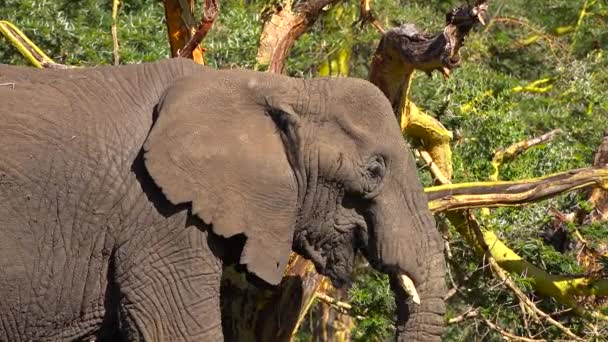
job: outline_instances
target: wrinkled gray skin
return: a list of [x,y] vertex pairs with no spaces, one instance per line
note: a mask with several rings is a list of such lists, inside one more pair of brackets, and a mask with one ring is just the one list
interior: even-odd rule
[[[180,59],[151,64],[71,70],[38,70],[0,65],[0,149],[0,341],[44,341],[123,338],[128,340],[169,341],[222,341],[219,288],[223,265],[234,258],[251,273],[269,284],[279,283],[291,249],[312,260],[320,273],[328,275],[336,286],[348,284],[356,251],[362,252],[374,267],[393,276],[407,273],[417,286],[422,305],[406,304],[406,293],[395,286],[399,303],[398,341],[437,341],[442,331],[445,286],[442,244],[416,175],[414,162],[396,124],[389,102],[379,90],[366,81],[351,79],[323,79],[303,80],[242,70],[216,71]],[[243,249],[231,242],[239,236],[246,237]]]

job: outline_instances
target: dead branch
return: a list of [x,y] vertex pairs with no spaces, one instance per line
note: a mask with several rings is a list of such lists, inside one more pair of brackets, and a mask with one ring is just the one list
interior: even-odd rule
[[177,55],[180,57],[191,58],[200,63],[200,64],[204,64],[203,54],[204,50],[200,45],[201,42],[206,36],[212,27],[214,22],[219,14],[219,0],[205,0],[200,23],[195,31],[183,48],[179,49]]
[[539,178],[515,181],[478,182],[472,183],[464,183],[431,187],[425,189],[429,203],[429,207],[433,213],[453,210],[486,207],[519,206],[551,197],[558,194],[591,186],[605,186],[608,182],[608,169],[584,168],[562,172]]
[[[420,110],[408,97],[414,71],[420,70],[429,74],[438,69],[447,78],[452,70],[460,65],[460,51],[465,38],[476,23],[484,24],[489,0],[480,0],[473,6],[467,5],[455,8],[446,14],[446,25],[442,31],[434,35],[419,31],[414,24],[405,24],[384,32],[372,59],[369,80],[377,86],[387,97],[391,103],[397,119],[403,132],[409,136],[420,140],[427,151],[446,177],[443,181],[451,178],[452,167],[450,141],[453,135],[436,119]],[[370,0],[361,0],[361,14],[371,16]]]
[[463,6],[453,9],[446,14],[446,25],[442,31],[434,35],[430,35],[417,29],[414,24],[406,24],[388,30],[384,33],[373,57],[369,79],[381,89],[389,99],[393,105],[404,102],[403,94],[408,91],[399,91],[411,76],[414,70],[419,70],[428,73],[438,70],[447,78],[452,69],[458,67],[461,61],[459,52],[463,45],[465,38],[476,24],[484,24],[488,6],[487,0],[480,0],[473,6]]
[[490,179],[495,181],[498,179],[499,169],[500,165],[505,161],[511,159],[533,147],[549,141],[553,139],[557,135],[562,133],[562,129],[556,129],[537,137],[512,144],[512,145],[506,148],[500,149],[496,152],[492,160],[492,165],[494,170],[492,176],[491,174]]
[[[516,254],[509,250],[496,238],[492,249],[489,248],[486,242],[489,239],[482,233],[479,225],[472,214],[466,211],[455,211],[448,215],[448,219],[452,222],[463,236],[473,247],[477,246],[483,253],[486,259],[490,261],[491,265],[495,265],[502,273],[497,273],[503,282],[511,289],[516,292],[516,296],[528,307],[535,313],[544,318],[551,323],[555,322],[557,327],[562,329],[568,336],[579,338],[575,335],[571,331],[537,308],[517,287],[502,268],[498,264],[492,255],[492,253],[500,250],[502,254],[506,251],[516,256]],[[512,334],[511,338],[522,338]],[[501,328],[492,323],[496,327],[506,332]],[[534,287],[539,289],[540,284]],[[533,266],[528,264],[528,269]],[[447,183],[445,187],[450,187]],[[502,334],[504,337],[509,335]],[[469,235],[473,232],[473,236]],[[537,311],[542,313],[540,315]],[[508,263],[514,265],[513,263]]]

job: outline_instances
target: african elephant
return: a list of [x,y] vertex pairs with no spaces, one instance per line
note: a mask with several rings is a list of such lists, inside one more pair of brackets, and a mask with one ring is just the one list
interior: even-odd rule
[[[220,306],[220,283],[223,267],[230,263],[241,265],[253,278],[272,285],[279,283],[291,250],[313,261],[317,271],[329,277],[336,286],[348,285],[356,252],[362,253],[374,268],[391,275],[399,303],[397,340],[437,341],[442,333],[445,288],[442,243],[415,172],[415,164],[392,113],[390,103],[378,89],[366,81],[354,79],[302,79],[245,70],[213,70],[179,58],[149,64],[57,70],[41,70],[12,66],[0,66],[0,341],[112,340],[183,341],[223,340]],[[420,303],[413,303],[397,284],[401,274],[407,275],[417,287]]]

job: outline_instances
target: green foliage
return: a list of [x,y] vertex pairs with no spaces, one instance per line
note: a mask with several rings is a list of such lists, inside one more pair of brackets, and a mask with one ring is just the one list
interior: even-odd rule
[[[596,148],[608,123],[608,98],[605,93],[608,82],[608,4],[604,1],[567,0],[545,1],[491,1],[490,12],[494,17],[488,26],[472,32],[463,51],[463,65],[446,81],[438,75],[416,75],[411,95],[417,106],[438,117],[451,130],[458,132],[459,138],[453,142],[454,181],[486,180],[492,171],[490,163],[496,150],[560,127],[565,132],[548,144],[531,149],[501,167],[499,178],[504,180],[528,178],[590,165]],[[0,0],[0,18],[12,21],[56,61],[74,65],[110,64],[112,60],[111,0]],[[450,230],[452,257],[450,264],[452,277],[461,290],[449,300],[448,318],[456,316],[471,307],[479,308],[481,315],[515,334],[528,335],[527,329],[544,339],[553,340],[566,338],[558,329],[544,327],[533,322],[526,328],[516,299],[487,271],[487,267],[460,238],[454,230]],[[289,56],[287,71],[290,75],[308,77],[315,75],[320,64],[341,49],[350,48],[350,72],[353,77],[367,78],[370,60],[380,36],[373,27],[353,25],[358,16],[358,1],[342,1],[324,13],[313,28],[297,41]],[[523,208],[497,208],[482,219],[484,226],[494,230],[512,248],[529,261],[553,274],[578,274],[584,271],[576,260],[576,250],[558,251],[544,241],[540,234],[553,222],[549,207],[569,213],[585,205],[582,194],[572,193]],[[254,68],[263,11],[274,1],[244,1],[223,0],[220,17],[204,43],[208,65],[220,68],[239,67]],[[122,63],[135,63],[169,57],[162,3],[154,0],[126,0],[119,13],[118,30]],[[353,335],[357,341],[390,340],[394,303],[386,277],[371,270],[359,272],[348,299],[354,308],[354,314],[362,316]],[[411,1],[377,0],[372,3],[374,12],[386,28],[410,21],[429,31],[436,31],[442,26],[446,10],[464,2],[459,0]],[[444,337],[445,341],[502,341],[501,337],[478,317],[450,326]],[[575,228],[595,247],[608,239],[608,224],[599,223]],[[557,318],[578,334],[595,338],[590,327],[596,324],[566,312]],[[0,63],[22,64],[26,61],[10,46],[0,42]],[[523,87],[541,79],[548,79],[544,92],[516,91],[517,87]],[[548,312],[565,309],[552,300],[541,300],[539,306]],[[530,290],[524,274],[515,278],[522,288]],[[420,169],[424,184],[431,184],[427,171]],[[309,336],[308,324],[303,324],[302,336]],[[586,2],[586,14],[579,23],[581,10]]]
[[253,69],[255,65],[255,60],[259,38],[262,28],[262,24],[259,13],[255,7],[246,7],[239,5],[242,2],[234,0],[221,1],[221,13],[213,28],[205,40],[204,45],[207,50],[206,53],[207,64],[216,68],[230,68],[237,67]]
[[393,335],[392,316],[394,311],[395,305],[393,297],[390,291],[388,277],[384,274],[366,268],[358,273],[359,275],[349,292],[349,302],[353,307],[353,315],[365,317],[358,321],[352,333],[354,341],[377,341],[386,339]]
[[[111,64],[113,60],[113,44],[110,29],[112,0],[84,0],[80,1],[60,0],[0,0],[0,18],[13,22],[19,28],[57,62],[72,65],[86,65]],[[123,63],[134,63],[157,60],[167,56],[168,48],[166,28],[163,22],[164,12],[162,2],[138,0],[136,1],[126,1],[121,8],[118,21],[119,29],[120,54]],[[0,45],[0,63],[21,64],[27,63],[14,49],[3,41]]]

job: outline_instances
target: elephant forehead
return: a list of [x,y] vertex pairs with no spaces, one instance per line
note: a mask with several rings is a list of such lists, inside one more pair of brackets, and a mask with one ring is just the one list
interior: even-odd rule
[[364,80],[351,78],[343,78],[333,80],[334,84],[331,88],[335,90],[332,93],[333,101],[332,102],[348,109],[355,113],[365,112],[369,115],[388,116],[392,115],[392,109],[389,101],[386,97],[376,86],[369,82]]
[[389,101],[380,90],[370,83],[366,82],[349,82],[345,79],[344,85],[331,102],[332,106],[331,112],[343,126],[349,124],[371,134],[383,135],[385,139],[400,136],[398,124]]

